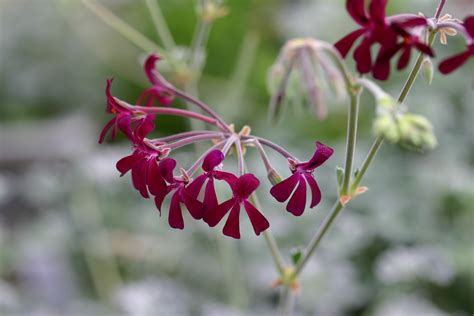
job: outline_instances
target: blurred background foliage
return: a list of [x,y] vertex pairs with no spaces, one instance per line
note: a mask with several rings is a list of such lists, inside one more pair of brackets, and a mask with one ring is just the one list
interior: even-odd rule
[[[201,223],[188,220],[184,232],[169,229],[165,216],[159,217],[151,201],[140,198],[127,179],[119,179],[114,163],[129,152],[128,144],[118,141],[98,147],[96,141],[99,129],[105,121],[105,78],[115,77],[113,93],[124,100],[134,101],[146,84],[140,65],[146,54],[103,23],[77,0],[0,0],[0,315],[274,315],[279,291],[269,286],[277,277],[263,240],[254,236],[248,224],[240,241],[231,240]],[[419,78],[407,102],[414,112],[427,116],[433,123],[440,144],[436,150],[422,156],[395,146],[385,146],[365,181],[371,190],[350,204],[301,277],[302,292],[297,299],[297,315],[351,315],[402,316],[469,315],[473,314],[474,250],[474,146],[473,63],[448,78],[436,75],[431,87]],[[336,197],[335,167],[343,161],[346,112],[345,102],[329,102],[329,118],[319,122],[307,111],[288,111],[280,126],[269,126],[266,117],[267,106],[266,75],[281,46],[292,37],[310,36],[333,42],[354,27],[345,13],[343,0],[228,0],[229,15],[215,22],[210,34],[205,65],[198,95],[236,125],[250,124],[255,133],[285,145],[299,157],[309,157],[316,139],[335,147],[335,156],[316,174],[324,193],[322,204],[295,219],[269,197],[266,181],[259,192],[273,231],[285,254],[295,246],[304,246]],[[189,45],[196,23],[195,2],[188,0],[158,1],[179,47]],[[102,4],[154,41],[158,41],[144,1],[104,0]],[[372,139],[373,100],[363,97],[356,164],[362,161]],[[437,0],[403,1],[390,1],[389,11],[433,14]],[[449,1],[445,11],[461,18],[474,11],[472,0]],[[186,121],[159,119],[159,133],[165,134],[186,129]],[[407,75],[407,71],[393,76],[383,87],[395,96]],[[441,57],[464,46],[460,38],[451,38],[449,47],[436,47]],[[262,179],[266,178],[257,161],[249,166]],[[182,161],[192,161],[192,148],[179,154]],[[282,172],[287,162],[272,156]]]

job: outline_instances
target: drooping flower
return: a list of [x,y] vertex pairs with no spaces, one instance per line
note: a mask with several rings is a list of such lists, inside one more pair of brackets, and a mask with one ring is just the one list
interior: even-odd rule
[[446,59],[440,63],[439,68],[440,72],[444,74],[448,74],[452,72],[463,65],[470,57],[474,57],[474,16],[468,16],[464,21],[463,25],[465,29],[466,33],[468,37],[467,42],[467,49],[463,52]]
[[226,214],[230,212],[223,229],[224,235],[238,239],[240,238],[240,219],[239,221],[241,206],[243,206],[248,216],[256,235],[258,235],[269,227],[269,223],[262,213],[253,205],[248,200],[251,194],[256,190],[260,183],[258,179],[252,174],[245,174],[239,177],[227,172],[221,172],[218,177],[218,178],[226,181],[230,186],[234,196],[220,204],[215,208],[206,212],[204,218],[205,221],[212,227],[216,226]]
[[[346,5],[347,11],[351,16],[361,27],[347,35],[336,43],[335,46],[344,58],[348,53],[356,41],[361,37],[363,37],[362,41],[355,50],[353,55],[356,62],[357,70],[362,74],[368,73],[376,69],[373,74],[376,79],[385,80],[388,78],[390,67],[389,60],[380,57],[385,56],[393,57],[400,48],[391,53],[400,43],[408,43],[411,45],[403,45],[404,53],[400,66],[404,65],[407,55],[409,58],[409,52],[404,52],[408,49],[414,48],[419,49],[418,41],[414,41],[411,37],[407,40],[406,34],[410,28],[427,25],[426,18],[419,16],[414,16],[386,17],[385,12],[387,0],[372,0],[367,13],[365,6],[365,0],[347,0]],[[372,61],[371,49],[374,44],[380,44],[378,56],[375,63]],[[421,47],[432,54],[431,50],[425,46]],[[410,43],[417,43],[416,46]]]
[[195,180],[188,185],[187,190],[191,196],[197,199],[207,179],[207,184],[206,184],[203,202],[208,210],[216,208],[218,206],[218,202],[214,184],[214,178],[219,176],[220,172],[214,169],[221,164],[224,159],[224,154],[219,150],[214,150],[207,155],[204,160],[202,166],[204,173],[196,178]]
[[[129,139],[133,141],[135,137],[143,139],[150,131],[154,129],[154,115],[146,114],[138,111],[134,111],[123,104],[119,103],[115,97],[111,93],[112,79],[107,80],[106,92],[107,104],[106,112],[116,115],[106,123],[101,132],[99,138],[99,143],[103,142],[109,130],[111,129],[111,140],[116,136],[117,128],[121,130]],[[135,123],[135,131],[133,130],[132,123]]]
[[148,88],[142,93],[137,101],[138,104],[140,104],[146,100],[145,105],[148,106],[153,106],[155,100],[161,105],[169,106],[174,100],[174,95],[170,89],[170,84],[157,72],[155,67],[157,62],[162,59],[155,54],[151,54],[146,60],[144,65],[144,69],[145,73],[149,80],[152,84],[152,87]]
[[166,184],[161,175],[158,164],[159,159],[166,154],[166,151],[161,152],[150,146],[141,139],[135,137],[134,150],[132,154],[121,159],[117,162],[116,167],[122,176],[131,171],[132,183],[135,189],[139,191],[144,198],[149,198],[149,193],[156,195],[163,190],[166,189]]
[[162,184],[157,185],[157,189],[154,193],[155,197],[155,204],[161,214],[162,203],[164,199],[170,192],[174,191],[174,192],[171,198],[168,220],[170,227],[177,229],[184,229],[184,223],[181,204],[183,204],[193,218],[198,220],[202,218],[205,211],[205,205],[190,194],[187,190],[186,186],[188,183],[187,179],[181,179],[174,177],[173,172],[176,166],[176,161],[171,158],[164,158],[159,164],[159,172],[161,177],[167,184],[163,189]]
[[286,210],[296,216],[302,215],[306,206],[307,184],[310,188],[312,197],[310,207],[311,208],[315,207],[321,200],[321,193],[318,185],[313,175],[314,170],[330,158],[333,153],[333,149],[317,141],[316,146],[316,150],[312,157],[309,161],[295,164],[291,167],[293,174],[289,177],[281,182],[273,186],[269,193],[279,202],[284,202],[289,199]]

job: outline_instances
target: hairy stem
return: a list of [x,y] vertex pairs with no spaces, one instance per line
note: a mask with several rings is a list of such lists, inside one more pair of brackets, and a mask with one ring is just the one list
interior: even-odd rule
[[175,48],[176,45],[170,31],[165,19],[159,6],[157,0],[144,0],[147,6],[151,16],[154,25],[156,29],[157,34],[167,51],[172,52]]

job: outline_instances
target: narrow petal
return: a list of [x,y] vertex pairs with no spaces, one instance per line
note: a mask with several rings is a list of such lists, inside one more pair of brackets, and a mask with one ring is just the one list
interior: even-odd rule
[[462,66],[468,59],[471,55],[470,51],[466,51],[462,53],[449,58],[440,63],[439,68],[440,72],[444,74],[448,74],[452,72],[456,69]]
[[296,166],[300,167],[306,170],[313,170],[321,165],[327,160],[331,157],[334,151],[332,148],[318,141],[317,143],[316,141],[316,150],[311,159],[305,163],[303,163]]
[[258,235],[262,232],[269,228],[270,225],[268,221],[261,212],[255,208],[256,207],[251,204],[246,199],[244,202],[244,207],[246,211],[254,230],[255,234]]
[[178,189],[173,195],[170,203],[170,207],[168,220],[169,224],[172,228],[179,229],[183,229],[184,227],[184,223],[180,202],[180,194]]
[[174,182],[173,171],[176,166],[176,162],[174,159],[170,158],[166,158],[161,161],[159,166],[160,168],[160,172],[164,180],[165,179],[168,183],[172,183]]
[[288,199],[295,188],[297,184],[299,179],[301,176],[299,172],[296,172],[288,178],[273,186],[270,191],[271,195],[280,203],[284,202]]
[[[102,144],[105,139],[107,133],[116,123],[117,118],[115,117],[114,117],[108,121],[101,131],[98,142],[100,144]],[[114,138],[112,137],[111,137],[112,139]]]
[[474,38],[474,16],[472,15],[470,16],[468,16],[464,21],[464,27],[466,31],[473,40]]
[[204,204],[191,196],[184,188],[180,190],[180,192],[182,200],[192,217],[197,220],[202,219],[205,209],[206,209]]
[[410,28],[427,25],[427,19],[423,17],[419,16],[417,17],[411,17],[402,21],[397,22],[401,27],[406,28]]
[[117,170],[122,174],[119,176],[122,176],[132,169],[132,168],[137,161],[142,158],[141,156],[136,154],[137,153],[134,153],[130,155],[122,158],[116,163],[116,166]]
[[303,177],[300,177],[298,186],[290,199],[288,204],[286,208],[288,212],[292,213],[293,215],[298,216],[302,215],[305,209],[306,205],[306,182]]
[[130,113],[121,113],[117,115],[117,125],[120,130],[131,140],[133,141],[134,139],[133,133],[131,125],[131,117]]
[[431,57],[434,57],[434,53],[432,49],[427,45],[418,41],[414,43],[415,48],[421,52],[422,52],[427,55]]
[[347,0],[346,3],[346,8],[351,17],[360,25],[364,25],[368,22],[368,18],[365,9],[365,0]]
[[321,192],[317,183],[312,174],[306,173],[304,175],[306,179],[311,190],[312,197],[310,207],[311,208],[315,207],[316,205],[320,203],[321,199]]
[[167,187],[165,190],[157,192],[157,193],[155,196],[154,201],[157,208],[160,213],[160,217],[161,215],[161,210],[163,202],[166,196],[170,191],[171,190]]
[[202,169],[207,172],[211,171],[221,163],[224,159],[224,154],[219,150],[215,150],[213,151],[212,151],[205,157],[202,165]]
[[411,49],[410,47],[406,47],[402,52],[402,54],[401,54],[397,64],[397,69],[400,70],[401,70],[407,67],[408,64],[411,56]]
[[235,204],[232,208],[229,215],[223,228],[223,231],[224,235],[237,239],[240,239],[240,225],[239,221],[240,213],[240,205],[239,203],[235,203]]
[[249,173],[241,176],[240,176],[234,189],[234,194],[244,199],[249,197],[258,187],[260,183],[260,181],[255,176],[255,175]]
[[207,176],[206,174],[202,174],[193,180],[186,188],[187,191],[192,197],[197,198],[198,198],[199,194],[201,191],[203,185],[207,178]]
[[151,54],[146,60],[144,64],[144,70],[149,80],[152,84],[156,84],[159,82],[158,81],[155,74],[154,74],[156,62],[162,59],[159,56],[155,54]]
[[140,121],[135,129],[135,135],[139,140],[143,140],[155,127],[154,119],[152,115],[147,115],[146,118],[145,118]]
[[376,62],[373,69],[372,74],[375,79],[383,81],[387,80],[390,74],[390,62],[388,61],[380,61]]
[[374,20],[380,24],[383,24],[385,20],[385,11],[387,3],[387,0],[372,0],[369,7],[369,12],[370,18]]
[[362,42],[354,52],[353,56],[357,64],[357,71],[362,74],[365,74],[370,72],[372,68],[372,63],[371,50],[372,40],[368,37],[364,37],[363,41]]
[[159,192],[165,191],[167,187],[166,183],[163,178],[160,172],[160,170],[156,158],[151,158],[148,162],[149,166],[148,169],[147,182],[148,188],[151,194],[155,196],[159,194]]
[[215,209],[211,209],[206,212],[204,216],[204,221],[211,227],[213,227],[217,225],[236,202],[236,201],[233,197],[217,206]]
[[135,189],[137,189],[144,198],[149,198],[149,196],[147,186],[147,180],[146,178],[148,165],[147,160],[145,157],[142,158],[136,162],[132,168],[132,182]]
[[358,38],[365,33],[365,29],[359,29],[357,30],[352,32],[347,35],[340,40],[334,45],[339,52],[343,58],[345,58],[353,45]]
[[207,209],[213,209],[217,207],[218,203],[217,196],[215,191],[214,182],[212,178],[208,181],[208,182],[205,189],[205,194],[203,202]]
[[214,171],[214,175],[215,179],[219,180],[223,180],[227,182],[231,187],[233,187],[237,184],[238,178],[238,177],[231,173],[222,171]]

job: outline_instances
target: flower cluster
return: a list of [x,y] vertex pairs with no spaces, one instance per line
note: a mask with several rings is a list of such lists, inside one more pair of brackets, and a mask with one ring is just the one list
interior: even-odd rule
[[[235,132],[233,126],[228,124],[207,105],[173,86],[160,75],[155,67],[160,58],[152,54],[145,62],[145,72],[151,84],[139,97],[135,106],[113,96],[111,92],[112,80],[108,80],[106,89],[107,105],[106,111],[114,116],[105,126],[100,134],[99,143],[103,142],[107,133],[111,130],[112,139],[119,129],[132,143],[133,149],[131,154],[119,160],[116,166],[122,176],[130,172],[133,186],[144,198],[153,198],[160,215],[165,199],[170,196],[168,219],[170,227],[177,229],[184,229],[183,208],[195,220],[201,219],[211,227],[216,226],[228,214],[223,229],[225,235],[235,238],[240,238],[240,212],[243,207],[257,236],[271,226],[263,213],[252,202],[252,195],[260,185],[259,179],[245,168],[245,147],[257,148],[270,179],[274,180],[280,178],[269,160],[264,147],[272,149],[288,160],[292,174],[289,178],[279,183],[271,181],[275,184],[270,193],[281,203],[291,197],[286,210],[297,216],[302,214],[306,206],[306,183],[308,183],[312,196],[310,207],[316,206],[321,198],[321,193],[313,174],[314,169],[326,161],[333,153],[332,149],[318,142],[316,152],[308,162],[300,162],[290,153],[280,146],[266,139],[251,135],[250,128],[245,127],[239,132]],[[200,120],[214,127],[214,130],[190,131],[153,139],[148,137],[156,127],[154,121],[158,115],[172,115]],[[174,150],[197,142],[209,142],[209,148],[188,168],[179,168],[179,175],[176,171],[178,162],[170,156]],[[232,148],[236,154],[238,163],[238,175],[223,170],[224,159]],[[215,181],[221,181],[230,189],[231,197],[220,203],[216,190]],[[200,109],[202,113],[173,107],[174,99],[180,99]],[[203,172],[193,178],[200,168]]]
[[[357,69],[360,74],[372,73],[375,79],[386,80],[390,74],[390,62],[398,54],[397,69],[402,70],[408,66],[413,49],[433,58],[434,53],[424,40],[426,31],[434,30],[441,33],[442,41],[446,42],[446,34],[452,34],[459,30],[464,34],[468,42],[467,50],[461,54],[449,58],[440,64],[440,72],[449,73],[464,63],[470,56],[474,56],[473,36],[474,32],[474,17],[468,17],[462,24],[453,19],[428,19],[423,16],[412,14],[401,14],[387,17],[385,11],[388,0],[371,0],[368,10],[365,6],[365,0],[346,0],[346,7],[349,14],[360,27],[339,40],[335,45],[342,57],[346,57],[351,49],[360,38],[360,42],[355,49],[353,55]],[[372,49],[375,45],[379,49],[375,57],[372,56]]]

